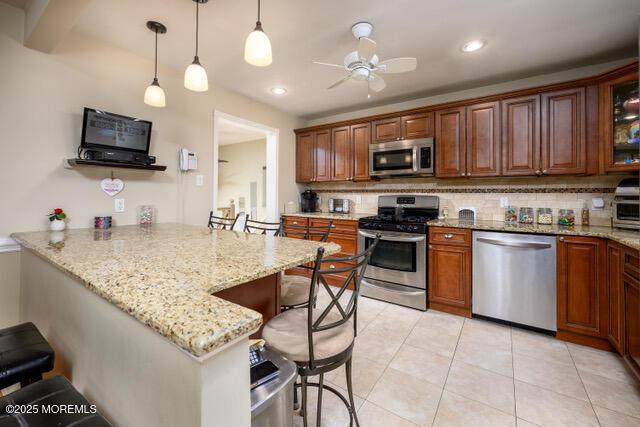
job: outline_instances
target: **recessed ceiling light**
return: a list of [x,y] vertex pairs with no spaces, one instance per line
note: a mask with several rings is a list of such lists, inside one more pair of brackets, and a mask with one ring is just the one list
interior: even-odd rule
[[473,40],[464,44],[461,48],[462,52],[471,52],[476,51],[480,49],[485,45],[484,41],[480,40]]
[[276,95],[283,95],[288,91],[284,88],[282,87],[274,87],[270,89],[271,93],[272,93]]

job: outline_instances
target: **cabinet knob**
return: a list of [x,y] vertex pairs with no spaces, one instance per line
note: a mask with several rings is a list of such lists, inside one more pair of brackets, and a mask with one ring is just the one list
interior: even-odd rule
[[466,174],[469,178],[471,175],[471,173],[469,172]]
[[537,175],[541,175],[542,171],[541,173],[541,169],[540,171],[539,169],[535,171],[536,176]]
[[331,269],[335,269],[336,268],[335,265],[331,264],[332,265],[329,265],[330,270]]
[[548,170],[544,169],[543,171],[542,169],[542,174],[547,174],[548,172]]
[[429,249],[433,249],[433,246],[431,245],[429,245]]
[[465,176],[467,175],[463,172],[462,171],[461,176],[465,177],[463,176]]
[[401,140],[401,137],[397,137],[396,140]]
[[451,239],[453,238],[453,234],[449,233],[448,233],[444,235],[445,239]]
[[565,239],[564,237],[559,237],[559,241],[563,242]]
[[294,221],[293,224],[296,225],[299,223],[296,221]]

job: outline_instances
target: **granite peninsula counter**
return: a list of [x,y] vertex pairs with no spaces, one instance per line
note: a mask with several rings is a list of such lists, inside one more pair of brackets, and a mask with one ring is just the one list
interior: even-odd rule
[[[247,284],[256,288],[243,291],[249,293],[258,292],[261,280],[294,266],[313,260],[321,245],[329,255],[341,249],[335,244],[218,230],[211,232],[208,228],[175,224],[159,224],[150,227],[130,226],[116,227],[110,230],[74,229],[63,232],[38,232],[16,233],[11,236],[25,248],[21,255],[21,320],[34,322],[56,350],[57,369],[66,374],[79,389],[97,397],[98,407],[117,425],[250,425],[247,339],[262,324],[260,313],[213,295],[224,293]],[[147,408],[139,407],[125,411],[122,406],[123,396],[133,397],[143,391],[160,394]],[[239,397],[246,392],[246,401]]]

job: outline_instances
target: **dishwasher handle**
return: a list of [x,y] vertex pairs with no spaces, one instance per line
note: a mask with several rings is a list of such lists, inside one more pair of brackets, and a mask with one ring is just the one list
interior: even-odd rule
[[495,245],[510,247],[522,248],[537,249],[544,249],[553,247],[548,243],[533,242],[519,241],[509,241],[478,237],[476,240],[480,242]]

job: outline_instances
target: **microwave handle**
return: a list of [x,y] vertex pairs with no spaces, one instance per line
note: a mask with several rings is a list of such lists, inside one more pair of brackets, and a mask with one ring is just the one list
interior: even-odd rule
[[418,150],[421,148],[417,146],[413,146],[412,153],[412,167],[414,172],[418,172],[419,167],[418,166]]

